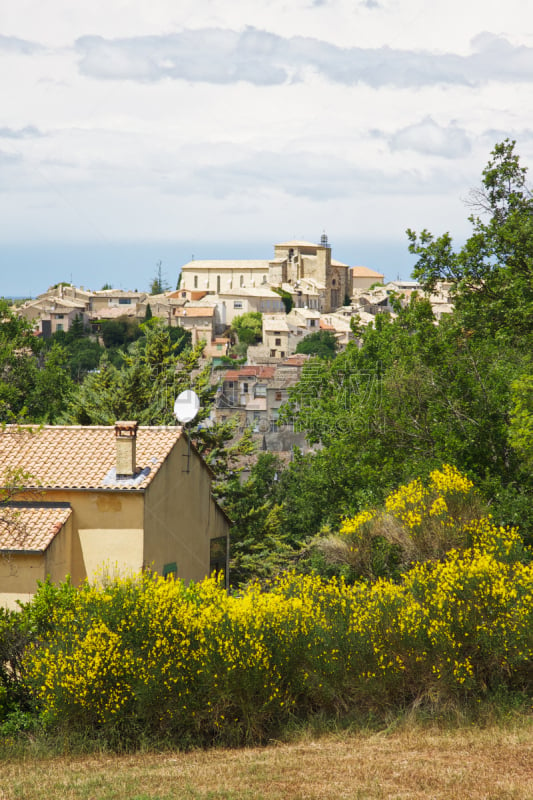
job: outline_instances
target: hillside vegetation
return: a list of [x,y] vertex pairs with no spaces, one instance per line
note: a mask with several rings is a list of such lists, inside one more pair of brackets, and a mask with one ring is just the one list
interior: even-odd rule
[[[281,419],[304,432],[317,451],[304,455],[296,451],[287,466],[270,453],[262,453],[245,482],[234,465],[239,454],[250,450],[249,437],[229,451],[232,424],[196,432],[197,444],[216,473],[215,494],[233,520],[229,595],[216,575],[191,587],[147,573],[97,587],[43,584],[34,600],[18,612],[0,616],[0,723],[5,736],[27,729],[51,736],[77,733],[119,748],[164,741],[181,747],[264,742],[295,723],[320,718],[340,720],[355,712],[381,720],[417,705],[435,712],[511,696],[530,707],[533,693],[533,520],[532,487],[533,435],[533,200],[512,141],[496,145],[474,198],[471,237],[456,251],[449,236],[409,232],[410,247],[419,258],[414,274],[429,292],[440,280],[453,282],[455,311],[436,324],[428,300],[415,296],[393,317],[380,315],[342,352],[309,361]],[[188,384],[189,372],[198,364],[199,348],[179,350],[165,329],[152,320],[115,366],[104,358],[98,371],[76,386],[67,373],[58,344],[37,368],[27,330],[4,310],[0,330],[1,357],[0,408],[2,419],[110,424],[119,417],[154,424],[168,423],[171,407],[164,395]],[[205,417],[213,392],[206,372],[194,373]],[[25,391],[38,378],[39,392]]]

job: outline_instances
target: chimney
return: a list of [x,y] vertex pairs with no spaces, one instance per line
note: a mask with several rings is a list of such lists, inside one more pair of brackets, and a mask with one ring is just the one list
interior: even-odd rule
[[132,478],[136,473],[136,438],[138,425],[138,421],[116,421],[115,426],[116,450],[116,478]]

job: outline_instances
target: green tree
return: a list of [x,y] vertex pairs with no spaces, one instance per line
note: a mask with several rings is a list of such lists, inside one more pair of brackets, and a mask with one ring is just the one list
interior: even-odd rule
[[517,378],[511,385],[511,412],[509,432],[509,442],[519,456],[523,470],[530,477],[533,473],[533,374],[528,374]]
[[230,474],[226,481],[218,487],[218,498],[223,504],[225,510],[232,521],[230,540],[230,575],[231,585],[235,587],[241,586],[253,578],[265,579],[273,576],[287,566],[295,551],[291,544],[286,522],[284,508],[278,497],[278,476],[283,467],[276,456],[270,453],[260,453],[247,479],[243,481],[239,473]]
[[164,277],[162,267],[162,263],[160,259],[156,266],[156,272],[150,284],[150,294],[153,295],[161,294],[169,290],[170,286]]
[[69,376],[65,350],[59,345],[54,345],[48,354],[44,354],[44,342],[37,338],[30,323],[14,314],[4,300],[0,300],[0,422],[54,422],[65,406],[73,387]]
[[100,324],[101,333],[105,348],[112,348],[123,347],[128,345],[140,337],[142,334],[138,321],[126,315],[113,320],[103,320]]
[[235,317],[231,325],[231,329],[237,336],[240,343],[247,345],[251,345],[261,341],[262,337],[262,314],[259,312],[247,312]]
[[294,306],[294,301],[292,295],[287,291],[286,291],[281,288],[273,288],[272,290],[278,294],[281,298],[285,309],[285,313],[288,315]]
[[419,236],[411,230],[407,231],[410,242],[410,251],[419,257],[413,273],[414,277],[421,281],[425,289],[431,290],[438,281],[450,281],[454,286],[454,302],[464,326],[483,335],[503,335],[512,338],[530,336],[533,331],[533,197],[526,183],[527,169],[521,166],[515,151],[515,142],[508,139],[494,147],[488,165],[483,171],[482,188],[471,194],[471,203],[478,213],[470,216],[473,232],[463,247],[454,252],[451,236],[447,233],[436,238],[425,229]]
[[335,357],[337,349],[337,341],[333,332],[325,330],[321,330],[308,335],[302,341],[297,344],[296,353],[309,354],[314,355],[320,358],[331,359]]
[[[141,424],[174,424],[173,407],[175,398],[181,391],[191,387],[190,372],[198,367],[203,347],[203,342],[192,349],[182,348],[186,339],[184,335],[174,342],[169,328],[155,319],[140,328],[141,337],[131,344],[128,351],[121,354],[120,366],[113,365],[107,353],[102,357],[98,372],[88,375],[71,401],[64,415],[65,423],[111,425],[118,419],[136,419]],[[207,369],[200,371],[193,382],[193,388],[199,393],[202,403],[207,409],[214,390],[209,383]]]
[[528,356],[509,343],[472,337],[453,316],[436,325],[428,302],[414,297],[407,308],[400,310],[396,319],[379,314],[374,325],[363,329],[360,348],[352,343],[331,362],[316,359],[305,365],[300,382],[291,392],[291,401],[283,411],[283,420],[306,432],[309,441],[320,446],[319,452],[303,457],[282,474],[287,490],[286,507],[294,529],[302,535],[318,531],[323,524],[334,524],[344,513],[355,513],[369,491],[378,503],[386,492],[414,475],[426,473],[441,463],[450,463],[476,477],[492,500],[519,481],[519,458],[510,446],[508,435],[511,382],[527,368]]

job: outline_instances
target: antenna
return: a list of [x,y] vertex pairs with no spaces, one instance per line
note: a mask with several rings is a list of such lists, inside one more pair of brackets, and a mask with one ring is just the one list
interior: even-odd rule
[[191,422],[196,416],[200,408],[200,402],[197,394],[192,390],[184,390],[176,399],[174,405],[174,414],[178,421],[184,424]]
[[[189,389],[180,393],[176,399],[174,405],[174,414],[178,421],[184,425],[193,421],[197,414],[200,408],[200,401],[198,396],[194,391]],[[188,442],[187,461],[187,469],[182,471],[190,472],[190,437],[188,434],[187,438]]]

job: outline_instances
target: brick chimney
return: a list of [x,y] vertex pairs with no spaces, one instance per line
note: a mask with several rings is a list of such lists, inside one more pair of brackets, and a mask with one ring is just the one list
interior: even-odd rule
[[116,478],[133,477],[136,473],[136,438],[138,425],[137,421],[116,421],[115,426],[116,452]]

